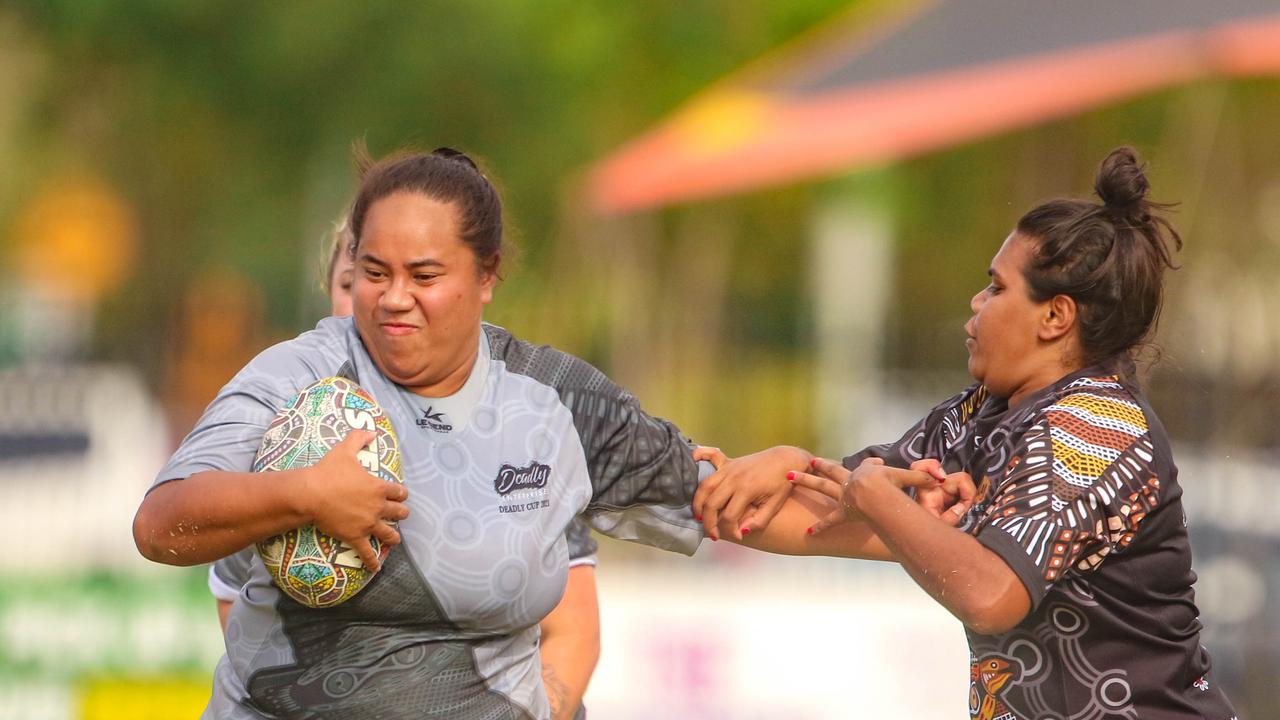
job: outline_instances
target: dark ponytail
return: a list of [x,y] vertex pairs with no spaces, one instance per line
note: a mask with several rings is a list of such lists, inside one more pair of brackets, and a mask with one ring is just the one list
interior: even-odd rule
[[1164,269],[1174,268],[1173,251],[1183,247],[1180,236],[1160,213],[1171,206],[1148,200],[1149,185],[1144,168],[1131,148],[1121,147],[1111,152],[1099,167],[1093,187],[1102,204],[1084,200],[1061,199],[1049,201],[1027,212],[1017,223],[1017,232],[1033,241],[1036,249],[1024,272],[1033,301],[1042,302],[1058,295],[1070,296],[1076,303],[1079,336],[1086,366],[1129,356],[1145,342],[1156,325],[1162,305]]

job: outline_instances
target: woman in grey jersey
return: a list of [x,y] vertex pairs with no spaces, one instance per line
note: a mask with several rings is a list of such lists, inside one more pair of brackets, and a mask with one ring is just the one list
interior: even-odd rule
[[[553,611],[539,622],[541,634],[538,651],[553,719],[570,718],[582,715],[582,700],[600,655],[600,629],[598,603],[594,569],[597,563],[597,545],[584,522],[579,519],[574,521],[566,535],[569,559],[569,569],[563,596]],[[324,275],[324,291],[330,302],[330,314],[339,317],[352,316],[353,239],[345,214],[334,226],[330,238]],[[208,585],[216,600],[220,625],[225,633],[230,608],[247,582],[256,551],[250,546],[233,555],[221,559],[210,565]]]
[[[969,372],[979,383],[941,404],[896,442],[867,448],[836,463],[818,460],[811,475],[792,461],[792,481],[841,501],[844,509],[810,529],[817,534],[852,517],[870,525],[917,583],[964,623],[971,651],[969,713],[975,720],[1044,718],[1233,720],[1234,711],[1212,674],[1209,654],[1202,646],[1182,494],[1166,433],[1136,382],[1132,354],[1152,330],[1161,307],[1164,271],[1181,240],[1146,195],[1149,182],[1131,149],[1112,151],[1099,169],[1094,188],[1102,202],[1063,199],[1046,202],[1024,214],[989,265],[990,283],[971,300],[972,316],[966,324]],[[791,487],[780,464],[790,451],[783,449],[729,462],[700,489],[694,505],[711,524],[764,496],[785,496]],[[945,478],[951,473],[980,480],[975,494],[953,507],[959,530],[940,525],[900,492],[901,478],[913,472]],[[750,522],[767,523],[767,512]]]
[[[689,507],[700,476],[688,442],[671,423],[644,414],[636,399],[587,363],[551,348],[529,344],[482,320],[483,307],[491,300],[503,252],[501,205],[491,184],[469,159],[453,150],[388,158],[368,168],[350,215],[354,242],[353,317],[323,319],[314,330],[264,351],[229,382],[157,477],[134,519],[135,540],[144,557],[184,566],[216,560],[268,536],[308,523],[354,547],[367,567],[379,567],[369,535],[392,547],[384,566],[362,592],[340,606],[319,611],[303,607],[279,593],[258,563],[227,619],[227,653],[217,666],[207,718],[549,718],[550,709],[537,658],[538,624],[560,601],[568,568],[565,532],[580,514],[604,534],[690,554],[704,536]],[[368,475],[354,457],[371,436],[355,431],[313,467],[264,475],[249,472],[258,443],[275,412],[303,386],[335,374],[357,381],[378,401],[400,436],[404,485],[389,484]],[[874,538],[855,526],[808,539],[800,533],[753,533],[752,543],[783,553],[859,554]],[[811,525],[832,503],[810,497],[788,502],[774,523],[780,527]]]

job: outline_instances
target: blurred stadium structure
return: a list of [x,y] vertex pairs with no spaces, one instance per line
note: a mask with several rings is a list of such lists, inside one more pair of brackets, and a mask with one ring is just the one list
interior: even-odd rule
[[824,29],[798,47],[769,57],[716,84],[676,111],[669,120],[632,142],[598,166],[592,188],[595,201],[605,211],[631,211],[819,177],[845,174],[877,163],[892,162],[1207,77],[1242,77],[1280,73],[1280,9],[1265,0],[1138,0],[1122,3],[1054,3],[1041,0],[942,0],[938,2],[886,4],[872,23],[869,10]]
[[[466,139],[498,162],[516,214],[545,186],[561,194],[547,242],[499,295],[494,317],[524,335],[587,355],[697,437],[740,453],[770,442],[801,442],[832,456],[896,435],[929,406],[965,385],[959,327],[991,253],[1020,211],[1044,196],[1085,191],[1095,162],[1113,145],[1133,141],[1152,163],[1156,197],[1184,201],[1176,222],[1189,244],[1170,294],[1151,394],[1177,442],[1210,649],[1243,717],[1269,717],[1280,704],[1280,487],[1272,480],[1280,453],[1280,301],[1271,289],[1280,264],[1280,83],[1280,12],[1270,0],[1059,2],[1048,0],[862,1],[783,49],[714,85],[586,174],[552,163],[506,114],[487,126],[467,106],[507,108],[510,98],[478,81],[422,92],[384,135],[430,126],[429,139],[487,127]],[[16,270],[0,296],[0,516],[8,541],[0,590],[0,720],[81,720],[192,717],[202,706],[221,641],[202,572],[150,566],[135,555],[128,530],[134,508],[167,451],[219,386],[255,351],[304,327],[318,303],[308,288],[318,243],[231,243],[226,227],[279,237],[325,226],[347,180],[340,150],[361,129],[300,126],[338,145],[236,166],[238,133],[267,121],[250,111],[238,126],[177,89],[156,97],[195,108],[181,131],[137,132],[109,93],[127,73],[150,74],[118,59],[85,88],[66,78],[82,66],[51,61],[55,46],[88,64],[121,39],[76,34],[77,4],[0,8],[0,155],[54,168],[0,174],[0,266]],[[599,572],[605,653],[586,703],[601,718],[955,717],[966,700],[965,649],[960,627],[891,566],[777,558],[711,545],[690,562],[606,543]],[[186,175],[224,163],[247,171],[206,235],[190,234],[209,199],[173,199],[206,188]],[[632,32],[672,32],[747,12],[738,3],[692,10],[679,2],[666,25],[639,15]],[[282,174],[309,186],[283,223],[259,199]],[[299,63],[308,76],[292,79],[281,61],[266,72],[219,45],[257,75],[317,91],[313,78],[348,61]],[[55,162],[98,140],[116,122],[121,147],[103,164]],[[550,26],[600,32],[601,20],[570,6],[542,10]],[[142,26],[195,29],[204,14],[134,9]],[[250,22],[208,11],[210,28],[235,27],[255,48],[293,45],[251,34]],[[416,48],[442,9],[432,5],[401,25]],[[163,153],[176,177],[151,178],[134,167]],[[624,140],[594,130],[580,163]],[[579,96],[545,130],[609,99]],[[31,80],[75,90],[65,107],[40,94]],[[63,135],[21,132],[25,123],[58,116]],[[633,133],[644,120],[619,121],[610,107],[595,123]],[[253,109],[253,97],[231,81],[222,102]],[[197,31],[154,39],[153,51],[189,37],[237,37]],[[326,110],[368,81],[341,81]],[[501,30],[483,10],[475,9],[476,34]],[[332,30],[338,46],[364,44],[357,31]],[[282,133],[308,135],[272,105]],[[567,84],[534,93],[539,102],[556,103]],[[267,164],[308,165],[297,177]],[[13,149],[33,138],[54,150]],[[359,10],[334,22],[360,26]],[[614,83],[636,68],[622,61]],[[582,147],[581,132],[558,148]]]
[[140,494],[169,452],[168,425],[163,411],[131,368],[93,365],[24,366],[0,370],[0,384],[6,389],[0,404],[0,527],[4,527],[8,546],[2,563],[7,581],[0,593],[0,719],[167,717],[166,710],[192,715],[201,708],[209,664],[221,654],[221,635],[209,622],[210,602],[199,577],[186,572],[179,580],[171,572],[141,560],[132,544],[131,522]]

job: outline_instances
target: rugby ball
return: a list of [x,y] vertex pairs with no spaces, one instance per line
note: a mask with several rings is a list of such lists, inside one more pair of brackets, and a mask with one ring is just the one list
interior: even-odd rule
[[[283,471],[314,465],[353,429],[371,430],[376,436],[372,443],[358,453],[358,460],[370,473],[389,482],[401,482],[398,442],[390,421],[370,395],[355,383],[342,377],[328,377],[318,381],[300,391],[275,417],[265,432],[253,466],[255,472]],[[315,608],[335,606],[353,597],[372,579],[374,572],[366,568],[353,548],[309,525],[265,539],[257,544],[257,549],[275,584],[290,597],[304,605]],[[370,537],[374,549],[384,560],[389,549]]]

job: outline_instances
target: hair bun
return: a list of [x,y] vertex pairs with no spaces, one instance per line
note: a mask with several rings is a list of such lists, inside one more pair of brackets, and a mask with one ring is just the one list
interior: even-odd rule
[[1130,216],[1146,214],[1146,197],[1150,186],[1145,174],[1145,164],[1140,162],[1134,150],[1128,147],[1121,147],[1112,151],[1103,161],[1097,173],[1094,188],[1096,193],[1108,209],[1119,214]]
[[463,152],[446,146],[442,146],[433,150],[431,154],[435,156],[458,161],[463,163],[480,173],[480,171],[476,163],[467,155]]

